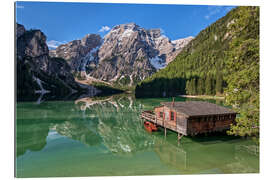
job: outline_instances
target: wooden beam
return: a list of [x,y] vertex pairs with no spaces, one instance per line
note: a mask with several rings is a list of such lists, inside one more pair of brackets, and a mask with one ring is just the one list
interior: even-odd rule
[[180,141],[183,136],[182,134],[178,133],[178,139],[177,137],[178,141],[179,143]]

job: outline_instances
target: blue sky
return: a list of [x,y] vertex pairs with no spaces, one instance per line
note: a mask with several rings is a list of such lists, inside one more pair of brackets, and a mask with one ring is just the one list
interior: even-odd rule
[[115,25],[133,22],[146,29],[155,28],[161,28],[166,36],[173,40],[190,36],[195,36],[202,30],[223,16],[234,7],[230,6],[178,5],[158,5],[154,4],[150,5],[142,4],[120,4],[88,3],[79,3],[57,2],[16,2],[16,21],[19,23],[24,25],[26,29],[39,29],[46,34],[48,43],[50,47],[53,47],[63,43],[71,41],[75,39],[80,39],[87,34],[94,33],[104,36]]

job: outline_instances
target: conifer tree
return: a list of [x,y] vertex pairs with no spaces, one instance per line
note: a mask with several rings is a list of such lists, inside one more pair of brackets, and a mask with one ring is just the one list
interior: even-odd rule
[[222,72],[218,71],[217,70],[216,79],[216,85],[215,90],[216,88],[216,94],[222,94],[223,92],[223,87],[222,89],[223,83],[223,79]]
[[209,74],[206,76],[205,85],[205,94],[210,95],[212,94],[212,80],[210,75]]

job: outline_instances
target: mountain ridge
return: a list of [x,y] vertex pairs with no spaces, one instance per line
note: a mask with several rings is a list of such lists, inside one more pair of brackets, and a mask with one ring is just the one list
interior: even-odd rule
[[77,83],[74,79],[70,67],[64,59],[58,58],[53,58],[49,57],[49,51],[48,47],[46,43],[46,36],[42,31],[38,30],[26,30],[23,25],[16,23],[16,54],[17,76],[17,98],[21,100],[32,99],[36,96],[42,96],[49,93],[53,96],[54,95],[61,97],[73,94],[77,92],[81,92],[88,93],[90,96],[97,93],[99,91],[91,86],[87,86]]
[[[128,23],[126,24],[116,25],[105,35],[103,39],[98,38],[98,43],[81,54],[75,54],[71,62],[78,62],[76,63],[69,63],[75,72],[84,78],[88,76],[122,86],[132,86],[149,76],[160,69],[164,68],[167,64],[171,62],[174,58],[194,37],[190,37],[176,40],[172,42],[171,40],[162,34],[160,29],[145,29],[134,23]],[[62,57],[68,61],[72,58],[67,58],[68,54],[69,54],[76,49],[81,49],[81,45],[75,46],[73,42],[82,40],[75,40],[60,46],[54,50],[50,50],[50,55],[54,57]]]

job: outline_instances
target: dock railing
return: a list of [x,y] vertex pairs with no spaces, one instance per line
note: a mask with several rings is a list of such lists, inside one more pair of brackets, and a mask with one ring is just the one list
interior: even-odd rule
[[143,111],[141,114],[141,118],[145,119],[154,123],[158,125],[160,125],[164,127],[165,126],[165,122],[163,118],[160,118],[156,117],[155,113],[154,112],[150,110],[151,111]]
[[163,127],[165,129],[164,133],[165,131],[165,137],[166,135],[166,129],[169,129],[174,131],[178,133],[178,140],[180,140],[182,136],[179,135],[182,134],[183,129],[182,131],[180,128],[177,128],[176,122],[165,120],[164,118],[157,117],[155,113],[153,111],[149,110],[147,111],[143,111],[141,114],[141,119],[142,119],[153,122],[154,123],[159,126]]
[[167,121],[162,118],[157,117],[153,111],[149,110],[147,111],[143,111],[141,114],[141,118],[152,122],[156,124],[157,125],[161,126],[165,128],[168,128],[172,130],[177,131],[176,123],[174,122]]
[[141,118],[143,118],[151,121],[155,121],[156,117],[154,113],[155,112],[148,110],[150,111],[143,111],[141,114]]

